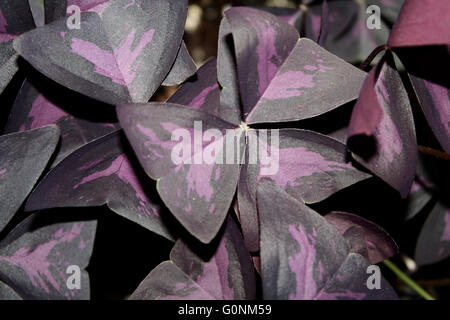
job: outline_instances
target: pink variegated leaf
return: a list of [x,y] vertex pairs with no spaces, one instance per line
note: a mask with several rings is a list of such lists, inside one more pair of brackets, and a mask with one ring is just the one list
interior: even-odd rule
[[450,209],[444,202],[438,202],[429,215],[422,229],[416,244],[415,257],[415,261],[420,265],[426,265],[436,263],[450,257]]
[[370,264],[364,257],[356,253],[351,253],[345,240],[335,227],[324,218],[301,202],[297,201],[268,179],[264,179],[260,182],[257,195],[261,226],[261,252],[263,295],[265,299],[298,300],[310,299],[315,300],[360,299],[396,299],[397,297],[391,286],[382,277],[380,290],[370,290],[367,285],[367,269]]
[[[365,82],[358,101],[352,113],[348,134],[349,138],[360,135],[371,136],[374,140],[362,146],[353,146],[354,156],[360,163],[400,192],[404,199],[409,193],[414,177],[418,155],[414,122],[409,100],[407,93],[392,59],[387,55],[387,60],[383,60],[371,72]],[[374,150],[366,151],[370,145]]]
[[231,218],[228,218],[224,233],[217,247],[211,255],[201,257],[196,254],[184,243],[180,240],[175,244],[170,256],[171,260],[161,264],[152,271],[142,282],[132,295],[130,299],[145,300],[254,300],[256,296],[256,289],[255,274],[251,258],[246,250],[237,227]]
[[448,19],[448,13],[450,10],[450,2],[446,0],[406,0],[400,12],[397,20],[393,28],[388,41],[388,46],[393,47],[425,46],[436,45],[445,45],[450,43],[450,19]]
[[[12,288],[17,295],[24,299],[43,300],[72,300],[89,299],[90,293],[89,277],[85,270],[87,266],[92,252],[96,227],[96,221],[88,221],[57,223],[49,225],[39,226],[39,216],[33,215],[19,225],[11,232],[15,234],[12,240],[4,244],[0,242],[0,276],[5,283]],[[79,283],[69,278],[75,271],[80,278]],[[69,283],[76,285],[76,287],[70,287]]]

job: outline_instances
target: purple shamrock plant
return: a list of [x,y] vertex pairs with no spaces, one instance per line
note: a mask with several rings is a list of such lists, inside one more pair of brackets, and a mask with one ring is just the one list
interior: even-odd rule
[[[251,140],[260,146],[266,143],[265,148],[272,154],[279,153],[279,159],[270,158],[264,166],[277,169],[271,175],[281,186],[307,202],[318,202],[340,190],[369,177],[346,162],[345,146],[330,138],[309,131],[282,129],[279,133],[279,146],[271,146],[267,139],[267,130],[250,128],[257,124],[289,122],[318,116],[355,99],[361,87],[365,74],[322,48],[310,40],[299,38],[297,31],[284,21],[268,13],[255,9],[236,7],[227,11],[221,27],[219,53],[216,82],[216,72],[212,63],[206,64],[198,77],[197,96],[185,98],[179,93],[166,103],[134,104],[122,105],[117,108],[119,120],[143,167],[150,176],[158,180],[157,187],[162,200],[186,229],[201,241],[207,244],[215,237],[225,218],[238,188],[239,214],[247,247],[252,251],[257,251],[259,246],[258,228],[255,197],[257,181],[264,175],[264,168],[259,164],[250,165]],[[236,59],[236,72],[229,72],[232,62],[230,49],[226,42],[227,33],[233,37]],[[181,139],[180,144],[172,139],[174,132],[184,129],[193,139]],[[184,150],[180,163],[173,163],[172,153],[177,146]],[[212,163],[201,163],[203,149],[207,153],[215,150]],[[202,137],[202,130],[216,130],[214,137]],[[229,154],[230,140],[235,142],[233,154]],[[194,140],[197,134],[203,141]],[[191,96],[193,90],[185,89]],[[202,128],[195,128],[200,121]]]
[[[414,256],[415,267],[444,262],[450,255],[450,205],[447,198],[450,138],[449,69],[450,23],[446,16],[450,9],[449,0],[356,0],[298,0],[299,9],[232,7],[218,20],[217,55],[197,68],[182,37],[188,10],[187,0],[18,0],[0,2],[0,97],[6,121],[0,137],[0,299],[88,299],[99,290],[95,261],[91,270],[90,259],[103,250],[104,219],[119,218],[120,227],[107,230],[125,246],[129,237],[124,224],[154,236],[151,241],[139,241],[124,250],[138,252],[140,257],[152,256],[163,243],[171,244],[170,258],[154,257],[156,263],[140,266],[144,271],[123,298],[141,300],[272,300],[396,299],[405,295],[401,286],[392,287],[380,272],[389,267],[402,279],[409,278],[388,260]],[[161,86],[178,86],[170,97],[149,102]],[[433,299],[411,279],[406,279],[423,298]],[[380,203],[373,207],[357,198],[362,193]],[[387,51],[366,74],[365,70],[381,51]],[[404,236],[418,222],[418,235]],[[102,216],[100,206],[117,214]],[[384,203],[388,192],[395,203]],[[359,68],[351,65],[367,58]]]

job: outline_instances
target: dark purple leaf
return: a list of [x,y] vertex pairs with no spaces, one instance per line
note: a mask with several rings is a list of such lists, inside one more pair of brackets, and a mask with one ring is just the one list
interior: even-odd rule
[[[141,164],[149,176],[158,180],[157,187],[162,199],[170,210],[186,229],[204,243],[210,242],[218,232],[226,216],[236,189],[239,173],[239,161],[229,164],[223,160],[222,164],[216,159],[224,159],[225,151],[224,147],[227,139],[235,134],[239,137],[237,145],[239,149],[243,148],[243,130],[208,114],[179,105],[173,104],[150,103],[143,105],[124,105],[117,108],[118,118]],[[216,129],[219,136],[210,137],[208,142],[202,140],[203,130]],[[211,155],[211,162],[202,161],[203,154]],[[177,129],[184,129],[182,134],[178,137]],[[178,159],[178,164],[172,159],[174,153]],[[201,124],[202,128],[196,128],[195,121]],[[171,140],[173,135],[177,136],[176,140]],[[186,138],[183,133],[189,134]]]
[[[375,4],[379,6],[381,17],[384,18],[385,10],[385,6],[377,1],[367,1],[363,2],[353,1],[331,1],[328,3],[329,9],[329,34],[324,47],[331,52],[344,59],[351,62],[362,61],[370,54],[373,49],[382,44],[386,43],[389,36],[389,27],[384,20],[380,20],[380,28],[370,29],[366,26],[370,15],[366,12],[369,5]],[[308,28],[305,34],[307,37],[316,36],[320,29],[321,13],[322,10],[320,5],[315,5],[308,10]],[[399,2],[399,0],[394,1]]]
[[132,295],[130,299],[141,300],[247,300],[252,300],[256,298],[255,274],[251,258],[246,250],[237,227],[230,217],[228,218],[226,230],[212,257],[203,258],[197,255],[184,243],[180,240],[175,244],[170,256],[171,260],[161,264],[152,271],[143,281]]
[[32,14],[29,5],[28,0],[16,0],[12,1],[1,1],[0,4],[0,93],[3,91],[18,69],[17,62],[17,54],[13,47],[13,40],[22,33],[27,31],[35,27]]
[[329,24],[329,10],[327,0],[323,0],[321,11],[321,16],[320,33],[318,38],[317,41],[318,44],[323,47],[326,42],[328,36]]
[[387,44],[391,47],[443,45],[450,43],[450,19],[448,19],[448,12],[450,12],[450,2],[447,0],[406,0],[400,12],[397,20],[394,25]]
[[[269,159],[264,159],[265,163],[256,165],[252,164],[247,160],[241,171],[238,196],[240,217],[246,243],[250,251],[256,251],[259,244],[259,238],[258,219],[256,207],[256,198],[257,184],[260,179],[267,177],[274,181],[277,185],[297,199],[309,203],[316,203],[347,187],[370,177],[370,175],[362,172],[353,167],[351,163],[346,160],[347,154],[345,145],[323,135],[310,131],[290,129],[279,130],[279,148],[273,147],[271,137],[267,138],[259,132],[250,131],[249,134],[258,135],[258,145],[266,145],[269,152],[278,156],[273,156]],[[279,169],[271,173],[269,168]]]
[[[52,124],[57,124],[61,132],[61,143],[56,156],[52,163],[52,168],[64,158],[83,145],[120,128],[117,124],[102,122],[95,122],[76,117],[68,112],[63,108],[55,104],[53,95],[47,96],[42,94],[35,88],[31,82],[25,81],[14,104],[5,129],[6,133],[18,132],[33,129]],[[88,103],[84,99],[82,103]]]
[[[392,238],[379,226],[363,218],[353,214],[342,212],[333,212],[325,215],[326,220],[336,227],[346,240],[351,252],[359,253],[365,257],[370,263],[375,264],[381,262],[386,259],[391,257],[397,253],[398,247]],[[358,252],[358,248],[362,248],[364,253]],[[354,231],[358,229],[363,232]]]
[[0,136],[0,230],[4,228],[9,221],[19,208],[44,170],[57,145],[59,137],[59,129],[55,126],[48,126],[39,129],[18,133]]
[[[277,122],[300,120],[317,116],[327,112],[356,98],[361,88],[364,79],[365,73],[328,52],[312,41],[307,39],[298,39],[298,33],[284,21],[264,11],[247,8],[232,8],[226,12],[226,23],[222,23],[223,35],[227,34],[225,26],[230,25],[235,48],[240,92],[244,113],[244,120],[248,123]],[[221,72],[229,72],[221,68],[219,64],[219,82],[221,78]],[[227,87],[231,94],[237,95],[234,88]]]
[[301,202],[297,201],[270,181],[265,179],[258,186],[258,204],[261,226],[261,250],[263,293],[264,299],[298,300],[309,299],[320,300],[343,299],[397,299],[396,294],[387,282],[382,278],[380,290],[370,290],[367,286],[369,262],[361,255],[350,252],[345,240],[339,233],[337,229],[327,222],[324,218]]
[[[393,61],[388,56],[388,61],[381,62],[369,75],[352,115],[349,130],[349,137],[360,135],[373,136],[375,153],[364,157],[353,154],[360,163],[400,192],[401,196],[405,198],[409,192],[414,178],[417,160],[417,147],[414,123],[413,117],[408,96],[400,77],[393,65]],[[354,152],[362,154],[360,150],[353,148]]]
[[228,21],[234,42],[240,92],[245,117],[253,109],[264,94],[272,80],[275,76],[286,59],[294,48],[298,40],[299,36],[296,30],[287,23],[273,15],[260,10],[243,7],[234,7],[225,12],[225,19]]
[[301,33],[302,29],[302,25],[301,20],[302,22],[303,11],[292,8],[278,7],[257,7],[257,9],[265,11],[270,13],[282,19],[286,22],[294,27]]
[[107,204],[110,209],[120,215],[168,239],[173,239],[160,218],[159,206],[155,204],[144,184],[140,180],[139,174],[126,151],[127,146],[122,130],[111,133],[80,148],[60,162],[41,182],[30,196],[25,209],[28,211],[62,207],[80,207],[99,206]]
[[[221,117],[220,113],[224,110],[220,106],[220,89],[217,80],[217,63],[215,59],[213,59],[202,66],[193,77],[186,81],[166,102],[188,106],[195,110],[203,111],[204,112],[217,117]],[[223,117],[225,121],[227,117]]]
[[[328,35],[326,40],[322,46],[326,49],[349,62],[363,61],[376,46],[386,43],[389,36],[389,27],[384,20],[388,20],[391,24],[395,21],[403,0],[371,0],[362,2],[347,0],[340,0],[336,1],[328,1]],[[323,1],[313,1],[310,3],[303,3],[298,10],[293,9],[285,10],[281,10],[277,8],[263,9],[276,15],[295,27],[301,35],[313,40],[319,40],[322,22]],[[380,29],[368,29],[367,24],[368,17],[367,8],[373,4],[380,7],[381,18]]]
[[173,0],[166,1],[154,0],[149,1],[139,0],[132,2],[126,0],[106,1],[94,7],[87,6],[87,11],[81,12],[81,29],[68,29],[66,18],[62,18],[43,27],[24,34],[14,42],[15,49],[37,69],[53,80],[87,96],[112,104],[120,102],[147,102],[166,77],[175,60],[180,47],[186,17],[187,1]]
[[444,260],[450,256],[450,207],[439,201],[431,212],[424,225],[417,241],[415,255],[415,260],[418,265],[426,265],[435,263]]
[[[12,242],[0,248],[0,277],[19,295],[24,299],[57,300],[89,299],[90,294],[88,273],[83,270],[88,264],[92,251],[96,227],[96,221],[78,222],[59,223],[41,227],[35,230],[31,228],[21,228],[21,224],[17,228],[25,232]],[[67,282],[70,275],[66,272],[69,266],[76,266],[81,270],[80,289],[69,289]],[[30,224],[29,220],[37,217],[32,215],[24,224]]]

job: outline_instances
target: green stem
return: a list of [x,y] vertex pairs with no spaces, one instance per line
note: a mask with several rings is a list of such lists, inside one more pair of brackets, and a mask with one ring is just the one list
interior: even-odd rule
[[384,264],[393,272],[404,282],[410,287],[414,290],[422,297],[426,300],[437,300],[433,297],[421,287],[418,284],[402,271],[393,263],[389,260],[388,259],[383,261]]

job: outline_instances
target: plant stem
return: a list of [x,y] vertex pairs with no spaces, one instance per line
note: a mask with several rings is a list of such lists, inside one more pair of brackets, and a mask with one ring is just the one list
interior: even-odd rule
[[385,44],[384,44],[375,48],[372,52],[367,58],[359,67],[362,70],[366,70],[375,57],[382,51],[386,51],[391,49]]
[[421,146],[419,144],[418,148],[419,152],[437,157],[438,158],[446,160],[450,160],[450,154],[427,147]]
[[387,259],[382,262],[393,272],[405,283],[414,290],[423,298],[426,300],[437,300],[433,297],[421,287],[413,280],[396,266],[394,263]]

